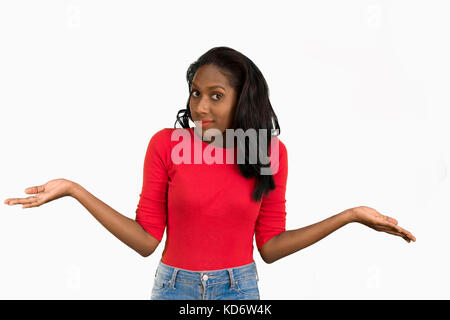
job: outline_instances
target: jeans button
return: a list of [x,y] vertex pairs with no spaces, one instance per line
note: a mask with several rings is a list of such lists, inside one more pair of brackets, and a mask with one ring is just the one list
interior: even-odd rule
[[204,276],[203,274],[202,280],[207,281],[208,280],[208,276],[205,274]]

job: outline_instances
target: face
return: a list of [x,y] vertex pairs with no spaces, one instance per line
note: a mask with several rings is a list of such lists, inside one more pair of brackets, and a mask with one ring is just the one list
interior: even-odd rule
[[212,122],[202,127],[200,123],[196,123],[197,129],[202,135],[206,135],[206,131],[210,129],[219,129],[225,139],[225,130],[231,127],[237,100],[237,92],[230,85],[225,75],[216,66],[210,65],[204,65],[198,69],[193,79],[190,98],[190,107],[192,120],[205,122],[211,120]]

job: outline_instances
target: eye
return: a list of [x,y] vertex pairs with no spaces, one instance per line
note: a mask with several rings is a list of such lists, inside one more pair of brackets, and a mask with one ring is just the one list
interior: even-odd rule
[[221,94],[215,94],[212,96],[218,96],[220,97],[216,100],[220,100],[222,96]]
[[[217,101],[221,99],[222,98],[222,94],[218,93],[211,95],[214,96],[218,96],[218,98],[214,98],[213,100]],[[193,93],[198,92],[197,90],[191,90],[191,96],[195,97],[195,98],[199,97]]]

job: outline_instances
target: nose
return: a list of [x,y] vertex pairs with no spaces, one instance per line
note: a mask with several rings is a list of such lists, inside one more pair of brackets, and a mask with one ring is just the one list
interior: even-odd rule
[[196,109],[199,114],[205,114],[209,113],[209,108],[207,104],[205,103],[200,102],[197,106]]
[[201,99],[197,99],[197,100],[195,103],[191,103],[191,107],[193,107],[196,111],[197,113],[201,114],[205,114],[209,113],[209,106],[207,100],[204,99],[204,97],[199,98]]

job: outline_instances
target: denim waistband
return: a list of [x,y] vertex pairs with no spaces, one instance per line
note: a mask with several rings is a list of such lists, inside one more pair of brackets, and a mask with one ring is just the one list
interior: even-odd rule
[[217,270],[193,271],[170,266],[167,265],[160,261],[155,275],[169,280],[172,287],[177,282],[192,283],[211,284],[229,281],[234,284],[236,280],[245,279],[253,277],[256,277],[256,280],[259,280],[255,262],[236,267]]

